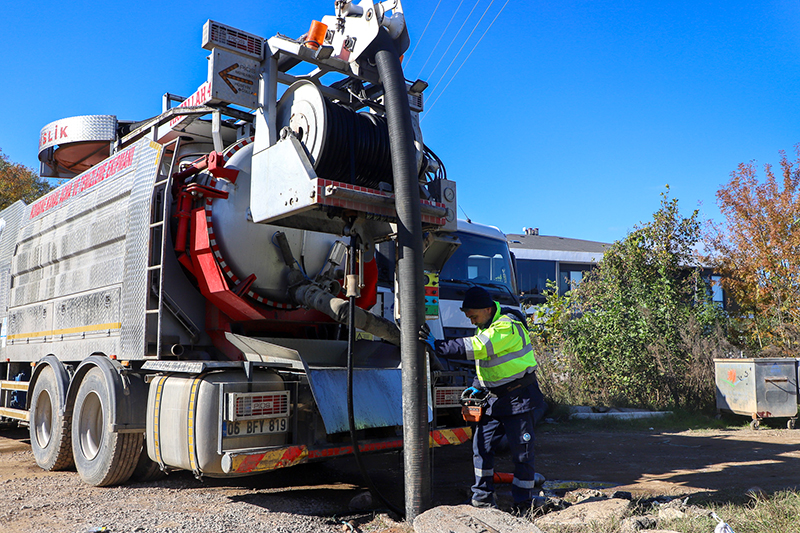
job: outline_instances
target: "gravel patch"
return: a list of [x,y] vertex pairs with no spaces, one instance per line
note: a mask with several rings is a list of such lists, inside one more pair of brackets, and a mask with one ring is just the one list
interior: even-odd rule
[[[12,449],[0,447],[0,499],[4,504],[0,509],[0,530],[4,533],[55,533],[122,532],[145,533],[196,532],[279,533],[342,532],[346,522],[357,525],[361,531],[381,531],[398,523],[374,510],[354,514],[348,510],[349,501],[362,491],[361,487],[344,482],[319,483],[321,479],[335,479],[325,465],[307,465],[247,478],[197,480],[190,472],[174,472],[164,479],[153,482],[128,483],[122,486],[101,488],[85,485],[75,471],[45,472],[38,468],[29,449],[20,450],[17,439]],[[0,435],[0,441],[13,442]]]

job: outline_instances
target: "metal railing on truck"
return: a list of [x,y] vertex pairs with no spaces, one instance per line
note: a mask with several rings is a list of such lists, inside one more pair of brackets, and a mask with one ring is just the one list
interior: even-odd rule
[[4,417],[24,421],[29,421],[29,416],[28,411],[24,409],[6,407],[11,392],[14,391],[28,392],[28,382],[7,380],[0,380],[0,417]]

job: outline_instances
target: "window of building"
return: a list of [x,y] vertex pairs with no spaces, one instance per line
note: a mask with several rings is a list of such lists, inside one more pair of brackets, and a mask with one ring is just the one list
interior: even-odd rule
[[721,276],[715,275],[711,275],[711,293],[712,301],[720,304],[724,304],[724,296],[723,289],[721,283]]
[[562,263],[560,266],[559,293],[563,294],[575,288],[582,280],[585,274],[591,270],[592,266],[588,265]]
[[539,303],[544,301],[544,293],[548,280],[555,280],[556,276],[556,265],[555,261],[517,259],[518,276],[519,288],[522,294],[524,300]]

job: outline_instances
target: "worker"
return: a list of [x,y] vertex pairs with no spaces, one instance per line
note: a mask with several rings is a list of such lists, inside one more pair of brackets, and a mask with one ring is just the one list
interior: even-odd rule
[[497,508],[493,481],[495,452],[502,437],[506,434],[515,466],[512,486],[513,512],[524,514],[532,508],[536,479],[534,464],[534,409],[544,404],[535,373],[536,362],[523,316],[518,310],[500,307],[485,289],[475,286],[466,291],[461,309],[477,330],[475,336],[448,340],[436,340],[425,325],[420,332],[420,340],[425,342],[440,356],[460,357],[475,361],[476,375],[472,385],[464,394],[477,398],[489,394],[486,409],[477,425],[473,438],[473,462],[475,477],[470,503],[474,506]]

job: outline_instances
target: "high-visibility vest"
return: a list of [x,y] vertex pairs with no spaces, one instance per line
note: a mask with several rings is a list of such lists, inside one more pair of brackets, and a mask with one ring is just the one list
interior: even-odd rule
[[522,323],[509,314],[502,314],[499,305],[495,302],[496,312],[489,326],[485,330],[478,327],[477,334],[472,337],[464,338],[464,342],[467,358],[475,361],[477,376],[482,386],[490,388],[501,386],[521,378],[533,370],[537,364],[527,330]]

